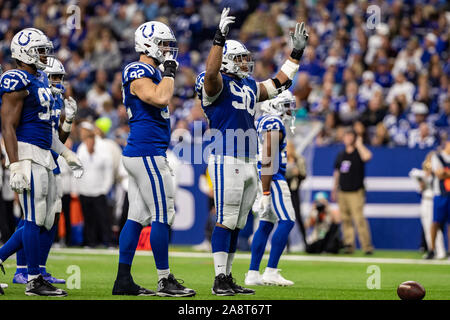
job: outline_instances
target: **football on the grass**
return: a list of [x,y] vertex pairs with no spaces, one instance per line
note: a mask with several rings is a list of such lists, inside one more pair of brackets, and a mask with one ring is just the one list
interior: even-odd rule
[[403,300],[420,300],[424,298],[426,292],[424,287],[419,283],[415,281],[407,281],[400,284],[397,289],[397,293],[399,297]]

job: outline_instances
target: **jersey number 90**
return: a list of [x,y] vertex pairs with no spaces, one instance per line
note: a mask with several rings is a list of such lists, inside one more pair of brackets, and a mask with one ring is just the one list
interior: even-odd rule
[[248,113],[253,116],[255,113],[255,108],[256,96],[252,89],[246,85],[245,84],[242,88],[237,85],[234,81],[230,81],[230,90],[233,95],[241,98],[242,102],[234,101],[232,102],[232,106],[236,109],[240,109],[247,110]]

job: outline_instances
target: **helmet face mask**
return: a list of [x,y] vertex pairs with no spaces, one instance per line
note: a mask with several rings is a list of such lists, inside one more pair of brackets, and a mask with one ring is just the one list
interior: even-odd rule
[[50,41],[48,45],[32,47],[28,50],[28,54],[36,59],[37,63],[36,62],[36,67],[41,70],[43,70],[48,67],[52,67],[53,59],[49,59],[53,57],[53,46],[51,42]]
[[51,66],[44,69],[44,71],[47,75],[49,80],[50,86],[50,88],[53,94],[58,94],[63,93],[64,89],[63,80],[64,82],[64,77],[66,74],[65,69],[62,63],[58,60],[52,57],[48,59],[48,61],[51,65]]

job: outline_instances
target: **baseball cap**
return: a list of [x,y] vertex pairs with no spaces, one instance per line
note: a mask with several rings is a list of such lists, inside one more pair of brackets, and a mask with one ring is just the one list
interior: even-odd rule
[[427,114],[429,113],[428,108],[424,103],[420,102],[414,102],[411,107],[411,110],[413,114]]
[[364,71],[362,75],[362,79],[365,81],[366,80],[374,80],[374,75],[372,71],[366,70],[368,71]]

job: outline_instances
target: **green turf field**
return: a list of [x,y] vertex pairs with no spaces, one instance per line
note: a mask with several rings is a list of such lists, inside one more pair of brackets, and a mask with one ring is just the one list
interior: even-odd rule
[[[345,299],[368,299],[372,300],[385,299],[397,299],[396,288],[399,283],[408,280],[415,280],[423,284],[427,291],[425,299],[450,299],[450,261],[446,260],[428,263],[420,259],[420,254],[416,252],[378,251],[372,256],[366,257],[359,252],[352,255],[329,255],[311,256],[290,254],[283,256],[279,266],[285,278],[295,281],[295,285],[291,287],[254,287],[257,293],[253,296],[216,297],[211,294],[211,288],[214,275],[212,260],[208,253],[195,253],[186,248],[172,248],[170,260],[171,268],[177,278],[183,279],[187,286],[197,291],[197,296],[190,299],[216,299],[229,300],[238,299],[242,300],[253,299],[263,300],[282,299],[290,300],[303,299]],[[81,275],[81,289],[67,289],[66,285],[59,286],[68,290],[69,296],[62,299],[169,299],[157,297],[119,297],[110,295],[115,277],[118,260],[117,250],[101,250],[65,249],[53,250],[48,262],[48,268],[56,277],[68,277],[67,268],[71,265],[79,266]],[[138,252],[132,270],[135,281],[142,286],[156,291],[157,280],[153,257],[146,252]],[[15,268],[15,261],[13,257],[4,263],[7,275],[0,275],[0,281],[9,284],[4,296],[0,296],[0,300],[11,299],[46,299],[38,297],[25,297],[24,286],[11,283]],[[249,265],[249,255],[245,253],[237,256],[234,263],[233,274],[239,283],[243,284],[244,275]],[[366,270],[371,264],[380,267],[380,289],[367,289],[367,281],[370,275]],[[266,265],[267,259],[266,255],[261,265]]]

